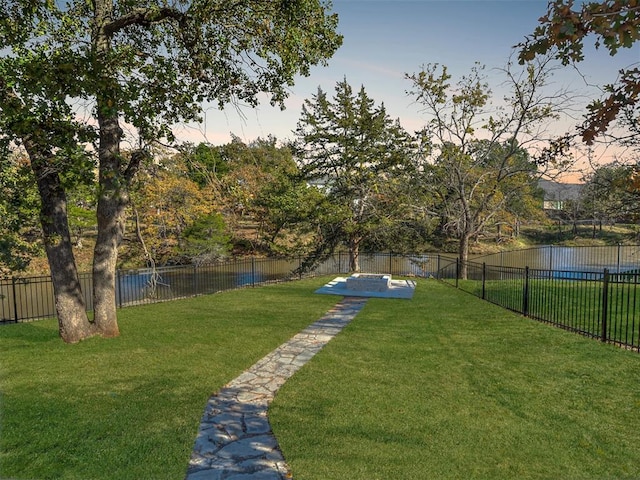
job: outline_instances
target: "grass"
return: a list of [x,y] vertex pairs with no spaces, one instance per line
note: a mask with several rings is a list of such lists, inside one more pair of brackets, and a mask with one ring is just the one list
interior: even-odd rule
[[[532,318],[537,318],[593,336],[602,336],[603,297],[603,279],[585,280],[563,279],[531,279],[528,283],[529,294],[528,313]],[[640,343],[640,285],[635,281],[617,281],[615,275],[608,285],[606,335],[609,340],[620,343],[637,347]],[[485,282],[485,299],[521,313],[523,306],[524,278],[518,278],[509,280],[489,280]],[[459,284],[460,288],[479,297],[482,297],[482,280],[460,280]]]
[[[640,356],[517,316],[436,281],[419,280],[413,301],[371,299],[352,323],[280,389],[270,412],[271,421],[296,480],[322,479],[535,478],[631,478],[640,476]],[[109,340],[93,339],[70,347],[59,340],[52,320],[0,327],[0,477],[22,479],[183,479],[203,409],[209,395],[305,326],[321,317],[338,298],[311,294],[322,278],[120,310],[121,337]]]
[[0,478],[31,479],[154,479],[183,479],[207,398],[226,383],[324,313],[336,302],[336,298],[310,294],[323,281],[317,280],[235,291],[191,299],[119,310],[120,337],[115,339],[91,339],[74,346],[66,345],[58,338],[56,322],[48,320],[0,327]]
[[270,419],[296,480],[469,478],[484,479],[614,479],[640,478],[640,356],[513,314],[434,281],[420,281],[412,301],[371,299],[352,323],[280,390],[271,408]]

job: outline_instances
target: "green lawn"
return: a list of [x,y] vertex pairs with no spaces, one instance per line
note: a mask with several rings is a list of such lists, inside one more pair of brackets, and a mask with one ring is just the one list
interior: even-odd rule
[[[566,279],[531,279],[528,283],[529,293],[528,312],[531,317],[538,318],[590,335],[601,336],[602,332],[603,290],[603,282]],[[634,282],[623,282],[611,281],[608,285],[607,316],[606,335],[609,340],[635,346],[639,345],[640,327],[640,286]],[[489,280],[485,282],[485,298],[491,302],[522,312],[524,279],[518,278],[507,280]],[[480,297],[482,296],[482,280],[459,280],[459,288]]]
[[76,345],[66,345],[57,337],[57,322],[46,320],[23,324],[0,326],[0,479],[79,479],[140,480],[183,479],[205,404],[211,394],[269,352],[325,313],[339,298],[311,294],[323,281],[297,282],[253,289],[246,289],[191,299],[119,310],[121,336],[115,340],[91,339]]
[[[640,356],[515,315],[433,280],[419,281],[413,301],[371,299],[353,322],[281,389],[271,409],[271,421],[296,480],[476,478],[640,478]],[[94,339],[69,347],[57,338],[55,321],[44,321],[0,327],[0,478],[31,479],[183,479],[204,406],[209,395],[305,326],[320,318],[340,297],[313,295],[322,278],[120,310],[121,337],[112,340]]]
[[271,410],[271,421],[296,480],[372,479],[615,479],[640,477],[640,355],[520,317],[435,281],[421,281],[412,301],[371,299],[354,321],[279,391]]

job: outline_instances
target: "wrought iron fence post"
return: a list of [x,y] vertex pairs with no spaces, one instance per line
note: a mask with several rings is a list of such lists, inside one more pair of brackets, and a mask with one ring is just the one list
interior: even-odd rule
[[302,273],[302,256],[300,255],[298,255],[298,273],[299,279],[302,279],[303,274]]
[[484,301],[486,298],[486,264],[487,263],[483,262],[482,267],[482,297],[481,297]]
[[255,287],[255,257],[252,256],[251,259],[251,283],[252,287]]
[[605,268],[603,278],[602,308],[601,317],[601,341],[606,343],[607,339],[607,334],[608,312],[608,306],[609,274],[609,270]]
[[525,274],[523,292],[523,301],[522,308],[523,312],[522,312],[524,316],[528,316],[529,310],[529,267],[525,265]]
[[118,308],[122,308],[122,293],[121,274],[121,270],[117,268],[116,273],[117,288],[118,294]]
[[390,252],[388,253],[389,257],[389,273],[390,275],[393,274],[392,269],[392,252]]
[[441,278],[440,270],[441,266],[441,259],[440,254],[437,254],[437,260],[436,277],[439,281]]
[[19,320],[18,311],[17,301],[16,288],[16,278],[12,276],[12,296],[14,308],[14,319],[17,324]]

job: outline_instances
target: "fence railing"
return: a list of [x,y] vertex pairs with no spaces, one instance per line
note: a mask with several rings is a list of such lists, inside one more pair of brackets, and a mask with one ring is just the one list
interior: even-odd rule
[[475,257],[472,261],[494,266],[509,267],[523,267],[528,266],[535,269],[548,270],[573,270],[590,271],[608,269],[613,273],[617,273],[640,268],[640,245],[619,245],[610,246],[593,246],[571,247],[549,245],[525,249],[499,252]]
[[[218,292],[227,290],[295,279],[302,276],[296,273],[301,264],[301,258],[259,258],[251,257],[197,266],[182,266],[118,270],[116,277],[116,302],[118,307],[152,303]],[[56,316],[52,282],[49,276],[17,277],[0,279],[0,323],[16,322]],[[397,255],[389,253],[369,253],[360,255],[361,270],[373,273],[389,273],[396,275],[429,276],[434,275],[446,265],[455,264],[455,258],[437,254]],[[303,276],[339,274],[348,272],[349,258],[346,253],[337,253]],[[87,309],[92,311],[92,275],[87,273],[79,276]]]
[[478,297],[529,317],[590,337],[640,352],[640,269],[620,270],[613,272],[606,268],[599,271],[561,270],[491,265],[485,262],[466,262],[467,278],[459,279],[462,264],[457,259],[455,265],[438,277],[442,280]]
[[[461,263],[453,254],[431,253],[400,255],[388,253],[367,253],[360,256],[360,271],[374,273],[388,273],[399,276],[435,277],[483,299],[535,319],[591,337],[640,351],[640,246],[616,246],[612,247],[546,247],[501,253],[477,258],[467,263],[467,279],[460,279]],[[152,303],[301,278],[297,272],[301,262],[300,258],[245,258],[198,266],[163,267],[155,269],[118,270],[116,280],[116,301],[118,307]],[[56,316],[52,281],[49,276],[0,278],[0,322],[16,322]],[[320,264],[312,271],[304,273],[304,277],[348,273],[348,254],[337,253]],[[80,279],[88,311],[92,309],[92,279],[90,274],[81,274]]]

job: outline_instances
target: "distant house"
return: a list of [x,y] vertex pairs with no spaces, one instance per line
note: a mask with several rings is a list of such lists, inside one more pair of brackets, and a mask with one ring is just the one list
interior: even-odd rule
[[574,201],[579,199],[583,184],[560,183],[542,179],[538,181],[538,186],[544,190],[544,197],[543,206],[544,210],[563,210],[567,201]]

